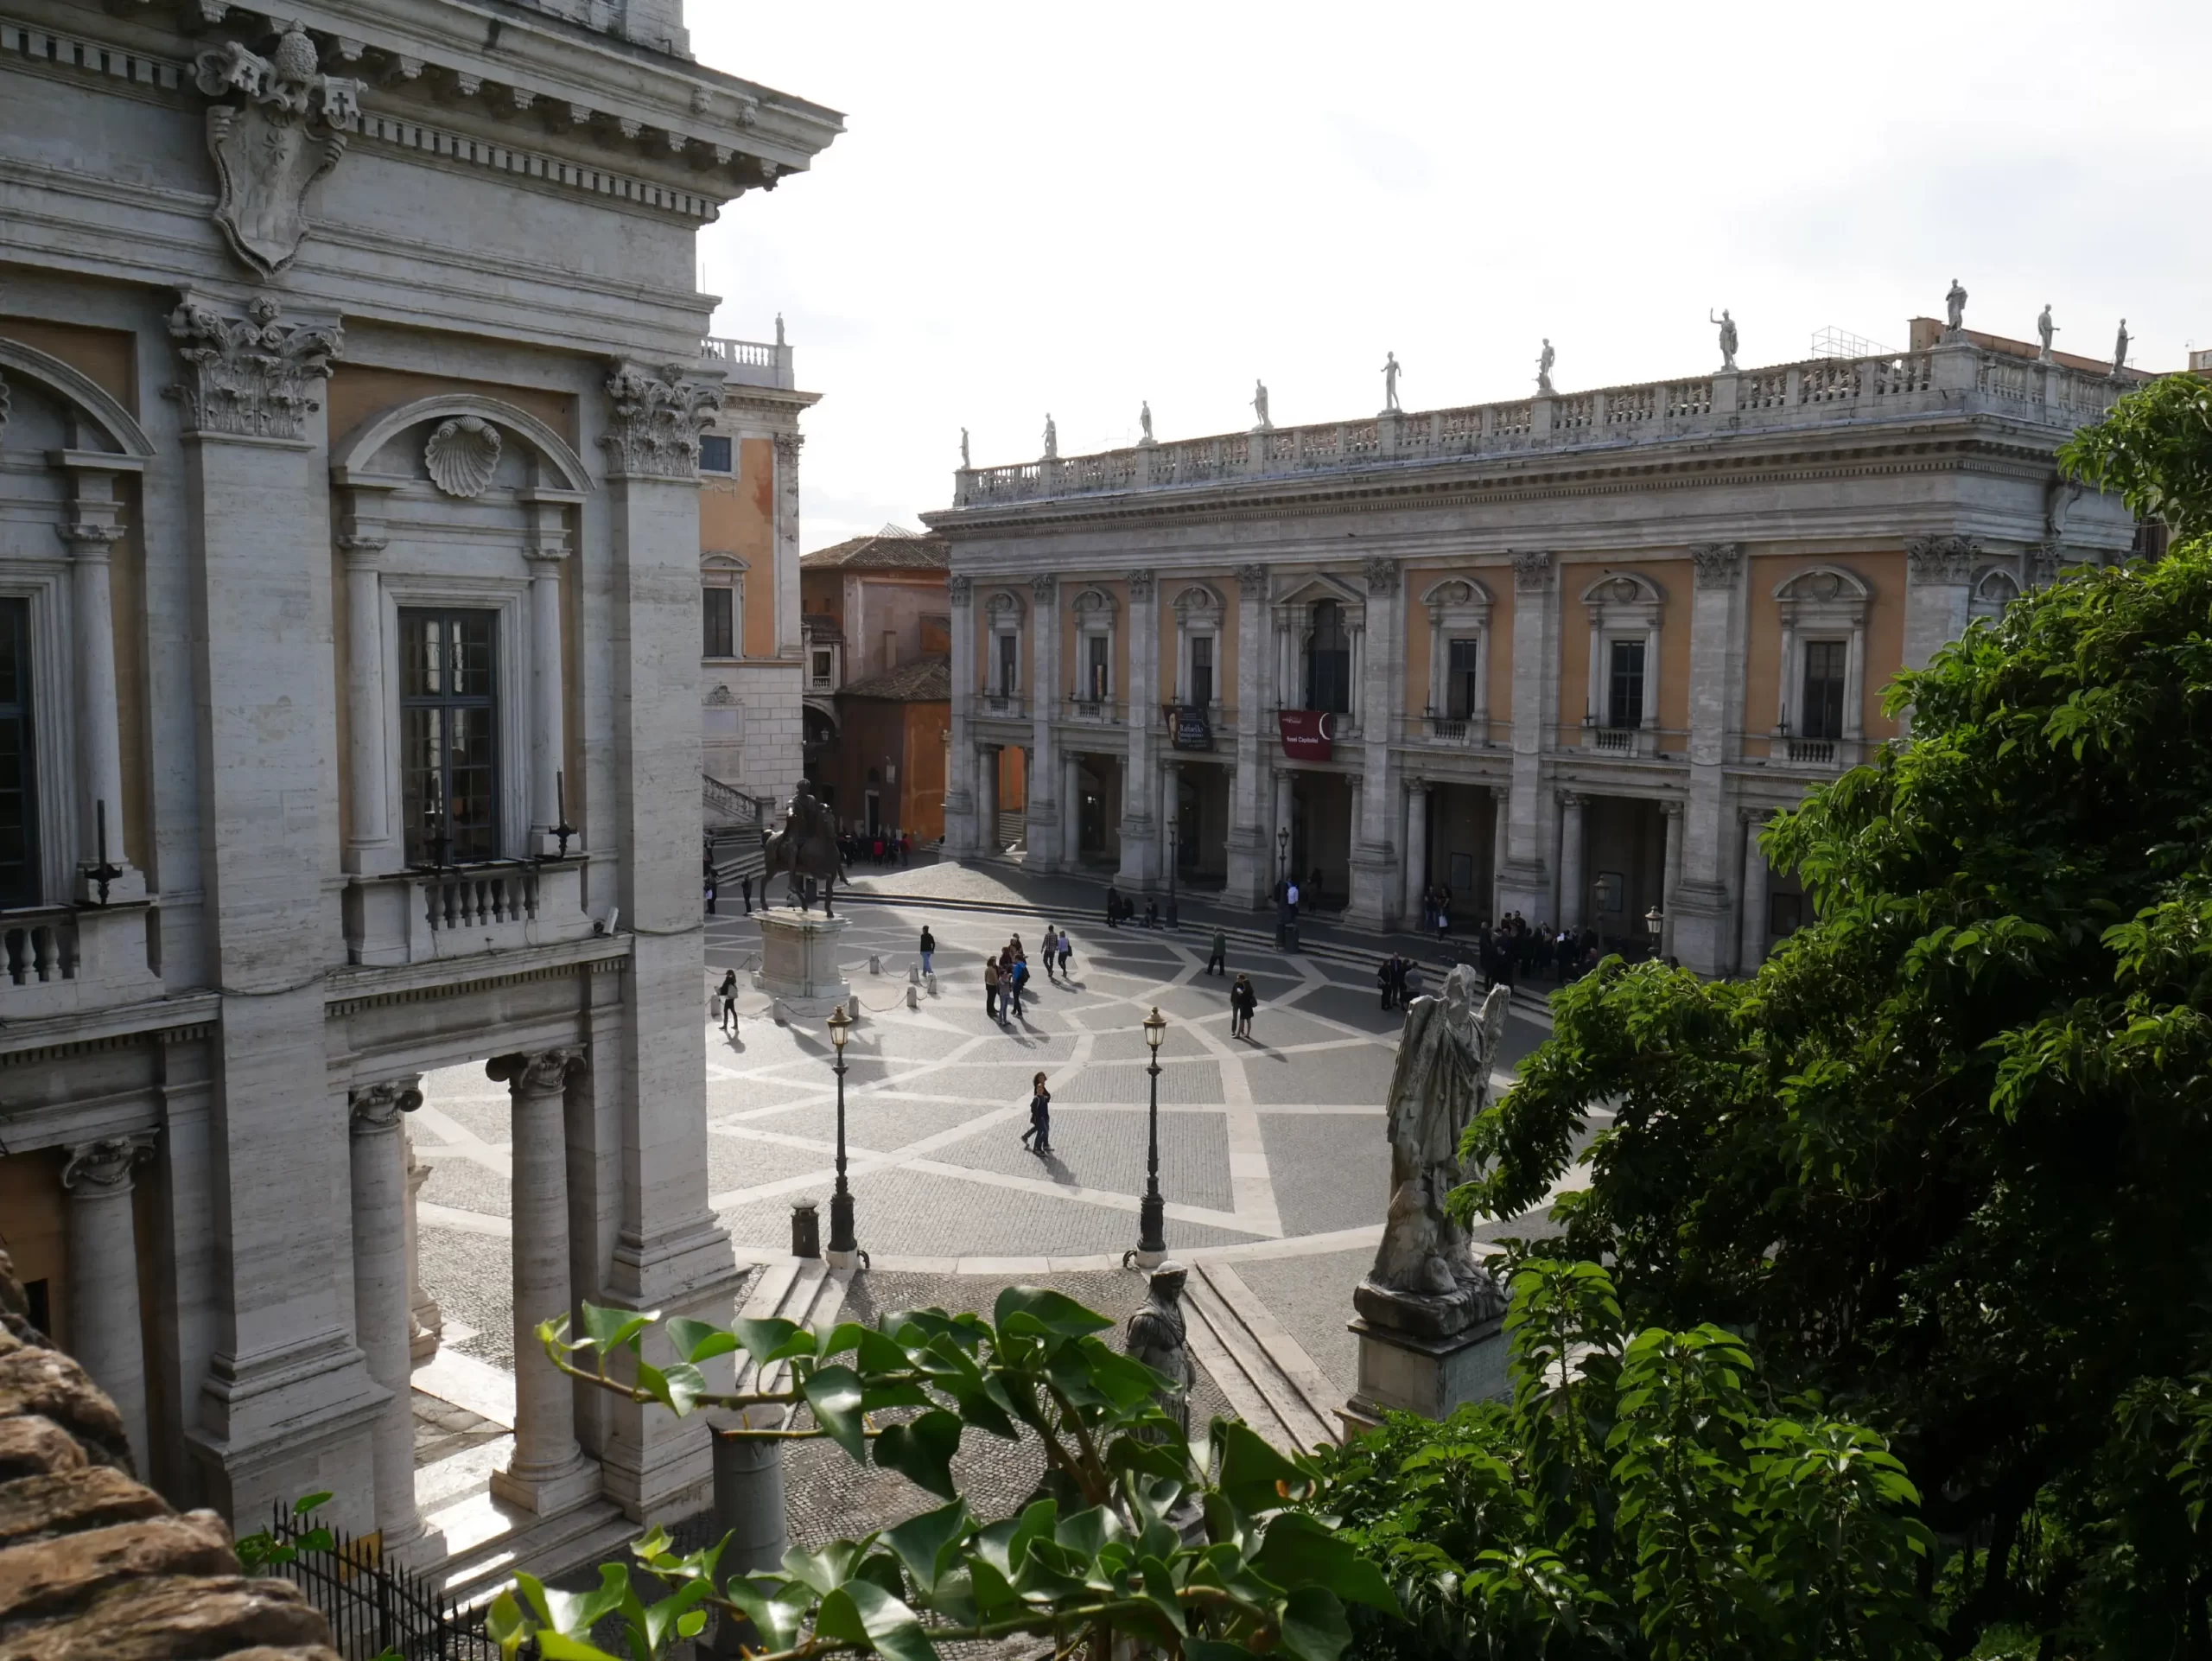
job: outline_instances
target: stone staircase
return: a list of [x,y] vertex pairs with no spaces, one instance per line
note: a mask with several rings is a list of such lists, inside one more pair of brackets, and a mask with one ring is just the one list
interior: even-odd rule
[[1001,854],[1019,847],[1026,850],[1027,822],[1026,810],[1001,811],[997,815],[997,834],[993,852]]
[[1294,1338],[1281,1327],[1229,1263],[1202,1262],[1192,1268],[1183,1296],[1189,1345],[1193,1357],[1221,1390],[1233,1411],[1271,1444],[1286,1452],[1304,1452],[1338,1439],[1337,1410],[1342,1397]]
[[432,1573],[439,1588],[463,1609],[487,1604],[522,1571],[545,1581],[599,1562],[626,1558],[628,1545],[645,1531],[642,1526],[630,1520],[610,1501],[598,1499],[557,1516],[504,1533],[450,1556]]

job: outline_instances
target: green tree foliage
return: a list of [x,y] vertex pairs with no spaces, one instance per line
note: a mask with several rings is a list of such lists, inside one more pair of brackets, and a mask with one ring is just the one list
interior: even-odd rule
[[[1888,1435],[1927,1493],[1926,1516],[1955,1548],[1942,1575],[1946,1652],[1961,1655],[1999,1624],[2029,1630],[2048,1653],[2119,1658],[2212,1655],[2206,1604],[2212,1569],[2201,1511],[2212,1166],[2212,538],[2199,538],[2155,566],[2083,572],[2025,597],[1892,687],[1889,707],[1912,709],[1911,740],[1815,793],[1765,837],[1770,857],[1803,875],[1817,915],[1748,982],[1703,984],[1688,973],[1612,962],[1555,998],[1555,1036],[1522,1066],[1516,1088],[1469,1129],[1471,1181],[1452,1198],[1462,1216],[1510,1217],[1539,1202],[1569,1165],[1574,1137],[1601,1104],[1617,1114],[1591,1149],[1591,1186],[1555,1206],[1572,1255],[1612,1263],[1631,1320],[1675,1327],[1709,1320],[1743,1335],[1781,1388],[1815,1391]],[[2204,385],[2164,381],[2126,400],[2069,453],[2082,472],[2181,525],[2212,524],[2212,432]]]
[[[933,1661],[940,1642],[1027,1637],[1058,1656],[1107,1657],[1126,1645],[1187,1661],[1274,1654],[1296,1661],[1438,1656],[1681,1658],[1682,1661],[1816,1661],[1921,1656],[1916,1568],[1925,1550],[1914,1491],[1878,1436],[1804,1403],[1764,1401],[1740,1340],[1714,1327],[1626,1335],[1609,1279],[1595,1265],[1528,1263],[1513,1277],[1514,1401],[1466,1410],[1445,1427],[1402,1416],[1347,1452],[1288,1460],[1240,1424],[1216,1422],[1205,1449],[1194,1449],[1154,1399],[1164,1381],[1097,1337],[1109,1322],[1052,1291],[1009,1288],[989,1320],[929,1309],[817,1333],[780,1321],[665,1322],[677,1363],[656,1369],[641,1358],[654,1318],[584,1305],[585,1337],[570,1341],[563,1321],[539,1328],[556,1364],[594,1385],[685,1413],[702,1404],[795,1409],[792,1426],[740,1435],[835,1440],[853,1459],[901,1473],[946,1501],[876,1534],[789,1552],[777,1572],[728,1574],[719,1546],[679,1556],[657,1530],[586,1594],[560,1594],[525,1574],[495,1607],[492,1628],[512,1655],[533,1640],[544,1661],[609,1661],[591,1634],[609,1620],[625,1629],[630,1661],[652,1661],[719,1610],[749,1622],[762,1661],[846,1655]],[[1014,1518],[979,1521],[955,1492],[949,1461],[967,1433],[1035,1437],[1047,1455],[1044,1487]],[[700,1368],[736,1356],[791,1369],[782,1389],[709,1391]]]
[[1513,1402],[1465,1407],[1443,1424],[1395,1415],[1377,1434],[1324,1455],[1318,1504],[1340,1515],[1344,1535],[1384,1567],[1407,1613],[1403,1621],[1354,1613],[1361,1661],[1428,1661],[1433,1658],[1652,1658],[1654,1661],[1800,1661],[1928,1656],[1916,1582],[1927,1542],[1904,1469],[1874,1433],[1825,1414],[1815,1403],[1764,1399],[1743,1342],[1716,1327],[1626,1334],[1610,1278],[1594,1264],[1529,1261],[1512,1276]]

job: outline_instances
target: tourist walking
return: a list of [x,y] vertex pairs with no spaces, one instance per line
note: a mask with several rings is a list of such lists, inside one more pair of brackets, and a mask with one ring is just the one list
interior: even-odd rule
[[1046,1084],[1046,1074],[1040,1071],[1034,1075],[1030,1108],[1030,1125],[1021,1135],[1021,1143],[1039,1156],[1050,1155],[1050,1110],[1051,1094]]
[[1225,931],[1217,925],[1212,933],[1211,953],[1205,973],[1211,975],[1225,974]]
[[734,1035],[738,1028],[738,1019],[735,1003],[738,990],[738,980],[735,969],[728,971],[717,991],[720,1005],[721,1025],[724,1032]]
[[746,916],[753,914],[753,878],[750,873],[741,874],[741,894],[744,902]]
[[1230,1005],[1232,1015],[1232,1036],[1249,1038],[1251,1017],[1256,1007],[1256,993],[1247,974],[1240,973],[1232,986],[1230,992]]
[[1057,937],[1054,926],[1048,923],[1043,936],[1040,949],[1040,955],[1048,979],[1055,979],[1055,957]]
[[1005,952],[1001,986],[1002,1004],[1013,1020],[1022,1019],[1021,993],[1028,972],[1026,960],[1017,954],[1016,947],[1009,946]]
[[1071,949],[1066,930],[1063,926],[1058,932],[1058,957],[1060,977],[1064,981],[1067,979],[1071,955]]
[[705,914],[711,917],[716,914],[717,884],[712,867],[709,863],[705,875],[703,888]]
[[921,971],[925,976],[933,976],[933,955],[936,946],[933,935],[929,926],[925,925],[920,934],[918,945]]
[[1001,1018],[999,1009],[1001,972],[998,958],[987,956],[984,977],[987,1017],[996,1020]]

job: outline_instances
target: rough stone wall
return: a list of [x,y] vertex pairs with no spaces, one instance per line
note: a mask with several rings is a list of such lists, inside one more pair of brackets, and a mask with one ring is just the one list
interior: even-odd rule
[[29,1321],[26,1300],[6,1252],[0,1250],[0,1661],[338,1661],[327,1621],[288,1581],[245,1578],[223,1520],[207,1510],[180,1514],[135,1478],[120,1416],[73,1359],[49,1347]]

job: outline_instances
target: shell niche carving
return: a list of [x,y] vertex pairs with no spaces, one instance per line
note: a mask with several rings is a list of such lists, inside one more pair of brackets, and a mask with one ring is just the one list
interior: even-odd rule
[[457,498],[472,499],[480,494],[492,480],[503,446],[497,428],[480,417],[466,416],[445,420],[433,432],[426,444],[423,461],[433,482],[441,492]]

